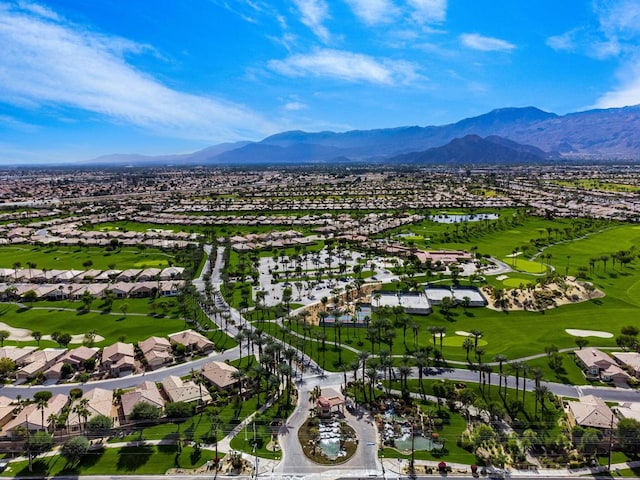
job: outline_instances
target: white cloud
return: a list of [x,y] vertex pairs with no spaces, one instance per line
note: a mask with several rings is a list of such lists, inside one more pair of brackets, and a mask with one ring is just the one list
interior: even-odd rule
[[497,38],[489,37],[474,33],[460,34],[460,39],[463,45],[469,48],[482,51],[510,51],[516,48],[515,45],[507,41]]
[[329,17],[328,6],[324,0],[293,0],[302,16],[301,20],[303,24],[310,28],[315,35],[321,40],[326,43],[330,37],[329,31],[327,29],[323,24]]
[[562,34],[549,37],[546,40],[546,44],[551,48],[557,51],[574,51],[576,47],[576,35],[578,32],[577,28],[569,31]]
[[619,82],[618,86],[607,92],[600,97],[593,106],[593,108],[611,108],[628,106],[640,104],[640,64],[638,61],[640,58],[637,58],[626,65],[618,72]]
[[407,3],[413,10],[412,17],[420,23],[437,23],[442,22],[446,19],[447,0],[408,0]]
[[391,85],[401,83],[409,83],[420,78],[414,65],[403,61],[379,60],[369,56],[350,52],[327,49],[318,49],[311,53],[293,55],[283,60],[274,60],[269,63],[269,67],[280,74],[292,77],[317,76],[331,77],[354,82],[366,82],[376,84]]
[[305,104],[301,102],[297,101],[291,101],[289,102],[288,102],[283,106],[284,110],[289,111],[298,111],[306,109],[308,106]]
[[243,106],[222,100],[173,90],[125,61],[124,54],[146,52],[149,48],[124,39],[107,37],[67,23],[50,14],[45,17],[32,13],[38,9],[31,5],[29,9],[14,8],[4,5],[0,10],[0,101],[23,107],[27,105],[53,107],[62,109],[73,108],[104,115],[120,122],[124,122],[176,137],[215,141],[236,140],[240,138],[255,137],[277,130],[261,117]]
[[398,9],[391,0],[347,0],[347,2],[354,13],[358,17],[367,25],[372,25],[392,22],[398,13]]

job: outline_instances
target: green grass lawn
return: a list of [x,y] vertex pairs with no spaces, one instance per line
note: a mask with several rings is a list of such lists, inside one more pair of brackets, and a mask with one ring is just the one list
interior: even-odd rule
[[86,453],[77,465],[69,465],[65,459],[59,455],[35,459],[33,472],[29,472],[27,461],[11,463],[10,468],[1,474],[5,476],[45,476],[64,475],[68,476],[85,475],[102,475],[163,474],[171,468],[181,468],[190,469],[198,467],[215,457],[214,451],[202,450],[198,456],[191,447],[185,447],[181,449],[176,445],[164,445],[160,446],[149,445],[145,446],[131,446],[119,448],[106,448]]
[[[460,413],[450,411],[446,406],[441,406],[439,415],[443,420],[442,426],[437,428],[437,432],[439,436],[439,440],[444,442],[444,448],[440,450],[426,451],[428,450],[417,450],[415,453],[415,458],[421,460],[442,461],[466,464],[482,464],[482,461],[473,454],[457,445],[457,441],[468,426],[465,419]],[[379,456],[386,458],[410,459],[411,455],[400,451],[394,448],[386,447],[379,451]],[[427,401],[417,401],[419,407],[425,412],[436,412],[437,408],[433,402]],[[419,471],[416,473],[423,473]]]
[[501,260],[515,270],[522,272],[536,274],[544,274],[547,270],[546,264],[539,261],[530,261],[520,255],[518,256],[509,258],[507,257],[502,258]]
[[588,383],[580,367],[576,364],[574,355],[569,353],[561,353],[560,355],[562,359],[562,368],[557,372],[552,370],[549,366],[548,358],[546,356],[538,359],[529,360],[525,363],[530,367],[539,367],[544,371],[545,379],[549,381],[573,385],[584,385]]
[[[20,245],[18,246],[0,246],[0,266],[7,268],[12,268],[16,262],[20,262],[22,268],[27,268],[29,263],[34,263],[38,269],[51,269],[66,270],[70,269],[81,270],[91,269],[108,270],[112,264],[114,269],[123,270],[133,268],[167,268],[170,262],[174,262],[174,254],[159,249],[126,247],[111,251],[101,247],[93,247],[79,246],[75,247],[53,246]],[[82,264],[89,261],[93,262],[91,266],[87,267]]]
[[[15,305],[1,304],[0,309],[0,322],[4,322],[12,327],[27,329],[33,331],[38,330],[45,336],[57,331],[61,333],[82,334],[93,331],[106,338],[101,342],[95,342],[100,346],[112,344],[122,338],[128,342],[137,342],[155,334],[161,336],[185,329],[184,321],[176,318],[156,318],[148,316],[132,315],[124,316],[120,313],[111,314],[93,313],[80,313],[76,311],[62,311],[50,309],[40,310],[19,308]],[[23,341],[19,341],[19,345],[31,344],[36,345],[35,341],[28,337]],[[13,341],[5,341],[6,345],[17,344]],[[41,346],[45,346],[45,342],[41,342]]]
[[[236,435],[231,441],[231,448],[258,456],[263,458],[276,459],[280,459],[282,454],[280,450],[275,451],[267,448],[271,441],[275,431],[271,425],[273,421],[285,421],[294,409],[296,401],[292,399],[288,405],[283,402],[277,402],[266,410],[262,414],[258,414],[250,424]],[[286,393],[282,393],[281,399],[286,399]],[[254,447],[254,432],[255,434],[255,450]]]
[[[172,421],[168,419],[155,425],[141,427],[123,438],[112,438],[110,442],[171,439],[181,438],[186,440],[199,441],[205,443],[215,443],[214,437],[221,441],[239,422],[258,409],[257,399],[255,396],[240,402],[235,401],[232,394],[223,405],[217,408],[219,421],[217,435],[212,422],[212,418],[209,414],[213,407],[207,407],[208,410],[189,419]],[[261,401],[265,400],[264,393],[261,397]]]

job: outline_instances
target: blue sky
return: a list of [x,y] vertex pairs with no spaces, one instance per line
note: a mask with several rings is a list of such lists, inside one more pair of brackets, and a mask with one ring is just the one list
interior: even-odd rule
[[106,0],[0,1],[0,163],[17,165],[84,160],[108,153],[184,153],[227,141],[256,140],[284,130],[338,131],[417,125],[441,125],[503,107],[533,105],[559,114],[588,109],[640,104],[640,0],[235,0]]

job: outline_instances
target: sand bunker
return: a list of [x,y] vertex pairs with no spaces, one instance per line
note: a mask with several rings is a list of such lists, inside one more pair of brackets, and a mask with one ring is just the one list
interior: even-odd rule
[[25,340],[34,340],[31,336],[31,330],[19,328],[15,328],[8,325],[6,323],[0,322],[0,329],[8,331],[10,335],[8,338],[10,340],[24,341]]
[[521,252],[519,252],[514,253],[510,254],[504,256],[508,258],[513,258],[519,256],[523,254],[524,253],[520,251]]
[[613,333],[602,331],[585,330],[579,329],[567,329],[564,331],[570,335],[580,337],[587,337],[589,336],[603,338],[610,338],[615,337]]
[[[71,344],[82,344],[85,338],[84,334],[75,334],[77,335],[72,335]],[[101,336],[96,334],[94,338],[94,342],[99,342],[104,340],[104,337]],[[42,339],[47,340],[51,340],[51,336],[49,335],[44,335],[43,334]]]
[[[30,341],[34,340],[32,336],[32,331],[27,329],[12,327],[6,324],[7,323],[0,322],[0,330],[5,330],[9,332],[8,340],[19,341]],[[84,339],[84,334],[77,334],[72,336],[71,344],[79,344],[83,343]],[[96,335],[93,342],[99,342],[104,340],[104,336]],[[50,335],[43,335],[41,338],[44,340],[51,340]]]
[[496,277],[496,280],[501,281],[506,279],[509,278],[507,275],[500,275]]
[[456,335],[470,337],[474,335],[470,333],[465,331],[455,331]]

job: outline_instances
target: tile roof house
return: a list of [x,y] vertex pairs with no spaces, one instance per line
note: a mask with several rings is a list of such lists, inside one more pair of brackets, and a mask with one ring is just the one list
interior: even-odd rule
[[43,372],[55,364],[56,362],[66,351],[65,349],[46,348],[44,349],[34,351],[25,361],[25,365],[16,372],[16,379],[27,379],[32,378],[40,372]]
[[579,401],[571,401],[566,403],[567,407],[567,414],[570,425],[579,425],[583,427],[590,427],[602,430],[607,430],[617,425],[617,419],[612,411],[603,400],[592,395],[580,397]]
[[108,346],[103,349],[101,366],[103,370],[107,371],[112,375],[117,376],[121,376],[132,373],[135,368],[134,351],[133,345],[120,342],[115,342],[117,343]]
[[640,353],[636,352],[612,352],[611,354],[619,364],[623,365],[629,368],[629,371],[633,372],[635,377],[640,378]]
[[18,365],[24,365],[31,355],[31,354],[37,350],[36,346],[29,347],[5,346],[0,348],[0,358],[9,358],[14,361]]
[[169,335],[169,340],[173,343],[182,344],[190,351],[199,351],[203,353],[211,353],[214,349],[214,344],[204,336],[192,330],[186,330],[175,333]]
[[173,360],[171,343],[165,338],[153,336],[137,343],[146,361],[148,367],[153,370],[167,364],[171,363]]
[[157,276],[158,278],[161,272],[161,269],[157,268],[145,268],[138,276],[138,281],[140,282],[149,281],[155,281]]
[[[68,397],[63,394],[57,394],[50,399],[42,412],[39,408],[37,404],[33,403],[28,405],[11,420],[6,424],[2,430],[2,435],[11,437],[15,428],[19,426],[23,426],[30,432],[46,429],[49,427],[49,419],[51,415],[59,415],[62,410],[68,403]],[[44,417],[44,425],[42,420]]]
[[58,358],[55,364],[45,371],[45,378],[59,380],[62,376],[62,367],[64,364],[68,364],[72,366],[74,370],[78,370],[83,367],[84,362],[89,359],[96,358],[99,352],[99,348],[95,347],[80,346],[66,352],[62,357]]
[[171,375],[165,378],[162,382],[162,386],[165,393],[171,402],[187,402],[187,403],[196,401],[207,402],[211,401],[211,397],[205,386],[197,385],[193,380],[183,381],[180,377]]
[[128,419],[130,416],[136,403],[143,402],[148,403],[160,409],[163,409],[165,402],[155,383],[149,381],[145,381],[137,386],[135,389],[122,395],[120,403],[122,407],[124,417]]
[[[88,400],[85,408],[87,409],[87,421],[98,415],[103,415],[112,418],[117,417],[113,403],[113,391],[109,389],[94,388],[84,393],[82,398]],[[85,423],[85,418],[81,416],[72,408],[79,404],[79,399],[72,403],[67,422],[69,427],[72,432],[82,430]]]
[[210,384],[220,390],[224,390],[229,389],[238,384],[238,380],[234,378],[233,374],[239,370],[236,367],[222,362],[213,361],[204,365],[202,368],[202,375]]
[[611,365],[615,364],[615,360],[603,352],[595,348],[587,347],[588,348],[579,349],[574,352],[576,357],[579,362],[588,373],[592,375],[598,376],[601,370],[604,370]]
[[598,377],[604,381],[620,384],[625,384],[630,377],[630,375],[620,368],[615,360],[605,353],[597,349],[589,347],[575,351],[576,360],[581,364],[588,374]]

